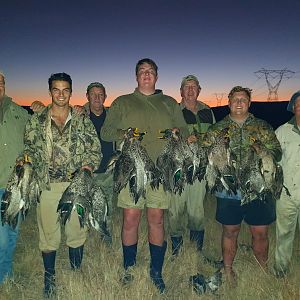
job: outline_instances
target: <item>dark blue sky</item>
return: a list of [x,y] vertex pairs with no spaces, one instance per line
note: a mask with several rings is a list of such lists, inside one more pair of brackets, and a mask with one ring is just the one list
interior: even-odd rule
[[[261,68],[272,69],[280,69],[287,68],[296,72],[294,77],[283,81],[279,89],[279,98],[286,101],[293,92],[300,89],[300,60],[299,56],[300,42],[300,1],[207,1],[193,0],[177,1],[173,0],[135,1],[19,1],[11,0],[1,4],[0,21],[0,67],[7,75],[7,94],[14,97],[17,102],[25,104],[37,99],[45,101],[50,99],[47,92],[47,79],[51,73],[64,71],[71,75],[74,82],[73,103],[83,102],[86,86],[93,81],[100,81],[106,86],[110,102],[118,95],[131,92],[136,86],[134,71],[135,64],[140,58],[149,57],[154,59],[159,67],[159,79],[157,86],[180,101],[179,88],[182,77],[188,74],[196,74],[203,88],[199,98],[214,106],[215,92],[226,93],[235,85],[244,85],[254,89],[254,100],[267,100],[268,90],[263,78],[258,80],[253,73]],[[225,95],[222,104],[226,103]]]

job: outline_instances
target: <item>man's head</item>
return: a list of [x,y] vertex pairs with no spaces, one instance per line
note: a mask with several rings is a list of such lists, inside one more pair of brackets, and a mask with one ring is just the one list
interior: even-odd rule
[[145,58],[140,60],[137,62],[135,70],[136,74],[136,79],[138,83],[138,88],[142,90],[147,90],[147,89],[151,90],[155,90],[155,85],[158,78],[157,71],[158,73],[158,68],[155,62],[149,58]]
[[293,112],[297,118],[300,118],[300,90],[293,94],[290,100],[288,105],[287,110]]
[[103,110],[103,105],[107,97],[106,92],[104,85],[98,82],[94,82],[90,84],[89,85],[87,88],[86,96],[88,100],[90,106],[90,110],[94,113],[97,114],[102,112]]
[[189,75],[187,76],[186,76],[182,79],[180,91],[182,99],[184,103],[192,103],[196,102],[198,97],[201,90],[201,88],[197,77],[193,75]]
[[5,94],[5,76],[3,72],[1,70],[0,73],[0,103],[3,99]]
[[49,93],[52,98],[52,104],[61,107],[68,105],[72,94],[72,81],[71,76],[65,73],[54,73],[56,74],[51,74],[51,75],[48,81],[49,87]]
[[230,92],[228,96],[229,100],[228,105],[230,109],[230,114],[233,118],[242,119],[247,117],[251,101],[251,94],[252,90],[248,88],[246,88],[239,86],[235,86]]

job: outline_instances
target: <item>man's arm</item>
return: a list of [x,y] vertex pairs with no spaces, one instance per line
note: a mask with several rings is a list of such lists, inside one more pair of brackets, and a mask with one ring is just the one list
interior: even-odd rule
[[39,112],[41,112],[45,107],[45,106],[42,102],[37,100],[37,101],[32,102],[31,106],[30,107],[34,113]]
[[122,108],[117,98],[112,104],[107,113],[107,115],[102,128],[101,129],[100,135],[103,140],[109,142],[121,140],[124,138],[124,129],[120,128],[120,123],[122,119]]
[[37,118],[33,115],[28,121],[25,127],[24,136],[24,150],[23,152],[18,159],[19,160],[23,160],[24,155],[28,155],[32,163],[34,164],[36,160],[36,156],[37,152],[35,148],[42,147],[41,142],[42,141],[38,139],[38,133],[37,126],[38,126],[37,122]]
[[188,128],[186,123],[181,109],[176,100],[172,98],[172,101],[174,101],[173,113],[172,116],[173,120],[172,120],[174,129],[175,128],[177,128],[179,129],[182,136],[182,137],[187,138],[188,138],[189,134]]
[[98,168],[100,164],[102,158],[101,145],[94,126],[88,117],[84,116],[83,115],[83,120],[85,128],[85,136],[84,145],[85,149],[82,162],[82,168],[86,168],[90,170],[94,170]]
[[[260,140],[258,141],[261,145],[259,146],[265,147],[272,155],[275,161],[278,162],[281,160],[282,155],[282,151],[281,146],[272,127],[268,123],[264,122],[263,122],[261,131],[260,132]],[[252,146],[256,149],[256,141]]]

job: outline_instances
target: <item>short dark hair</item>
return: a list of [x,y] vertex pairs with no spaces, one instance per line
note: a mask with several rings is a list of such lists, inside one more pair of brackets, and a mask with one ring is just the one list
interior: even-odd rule
[[72,80],[70,76],[71,75],[69,75],[65,73],[54,73],[56,74],[51,74],[50,78],[48,80],[49,90],[51,90],[52,84],[52,82],[57,80],[58,81],[65,81],[69,83],[70,84],[71,92],[72,90]]
[[139,68],[142,64],[146,63],[152,66],[155,71],[156,75],[158,72],[158,68],[156,64],[152,59],[148,58],[144,58],[140,60],[139,60],[136,65],[135,72],[137,76]]
[[232,88],[228,95],[229,100],[230,99],[232,98],[234,93],[239,92],[245,92],[251,101],[251,96],[252,90],[249,88],[244,87],[240,86],[236,86]]

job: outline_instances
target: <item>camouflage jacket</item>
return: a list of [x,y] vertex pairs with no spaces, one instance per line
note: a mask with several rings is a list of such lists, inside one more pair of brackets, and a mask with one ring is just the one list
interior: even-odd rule
[[[101,152],[101,146],[94,127],[89,118],[83,115],[74,114],[71,109],[71,119],[70,142],[69,148],[70,156],[67,166],[67,170],[68,174],[71,174],[78,169],[86,165],[90,166],[94,169],[98,168],[102,157]],[[49,117],[49,111],[52,105],[48,105],[43,111],[34,114],[27,124],[25,129],[24,146],[24,154],[28,154],[33,164],[34,169],[36,170],[40,187],[42,190],[46,189],[50,189],[50,182],[49,171],[50,161],[49,152],[47,146],[47,126],[51,119]]]
[[228,132],[230,141],[229,147],[233,154],[235,155],[236,159],[237,166],[240,166],[244,157],[246,157],[246,153],[249,151],[249,147],[256,142],[260,143],[264,147],[271,152],[275,161],[278,162],[280,161],[282,154],[281,146],[278,140],[272,127],[266,122],[253,116],[251,113],[245,121],[242,126],[241,126],[231,119],[229,115],[228,115],[222,120],[216,123],[210,127],[205,137],[205,144],[209,146],[212,142],[214,134],[221,130],[225,128],[229,128]]

